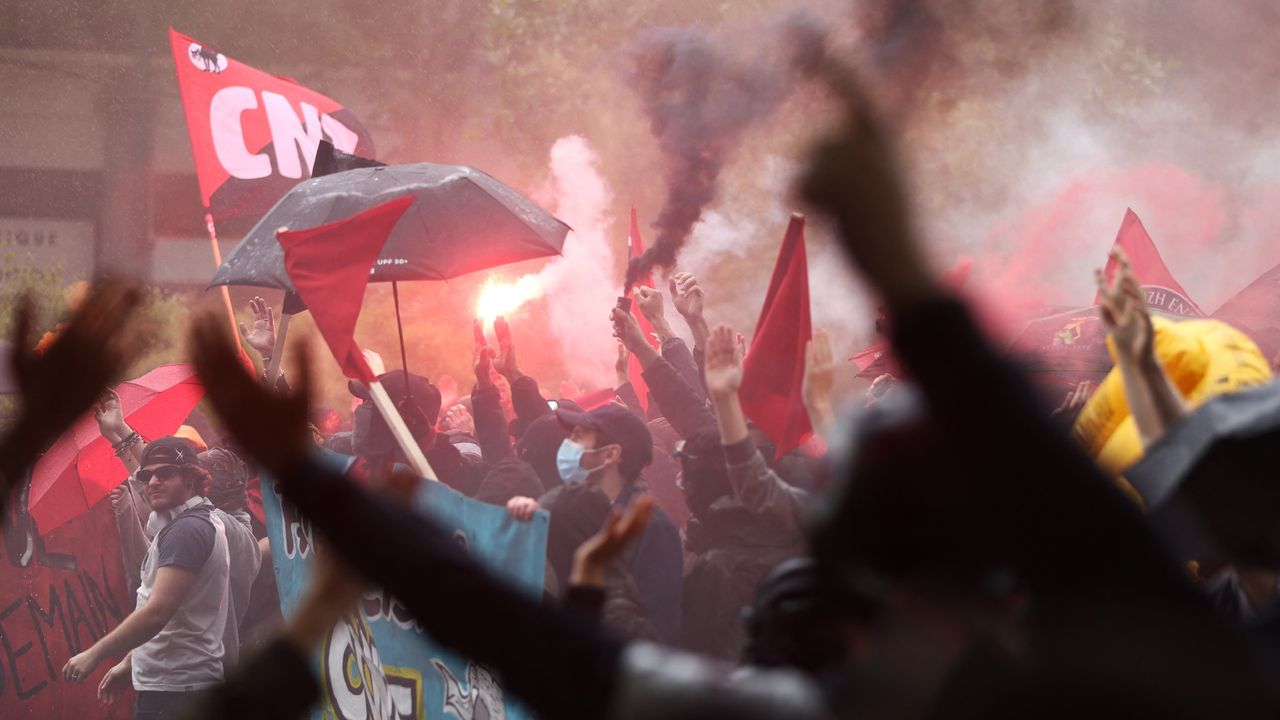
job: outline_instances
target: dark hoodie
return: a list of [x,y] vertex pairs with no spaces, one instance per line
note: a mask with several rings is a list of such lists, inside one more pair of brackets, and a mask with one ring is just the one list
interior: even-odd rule
[[[541,499],[542,506],[551,513],[547,545],[549,563],[558,576],[562,587],[567,586],[576,550],[602,527],[611,507],[610,499],[598,488],[584,484],[562,485]],[[618,558],[610,563],[605,575],[605,598],[600,618],[604,626],[625,637],[632,639],[652,640],[657,638],[657,633],[649,617],[641,592],[624,559]]]

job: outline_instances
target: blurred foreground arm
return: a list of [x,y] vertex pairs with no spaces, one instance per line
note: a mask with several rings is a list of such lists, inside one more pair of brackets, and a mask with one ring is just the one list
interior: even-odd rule
[[[911,221],[907,197],[890,142],[848,67],[826,56],[815,67],[848,110],[843,126],[816,146],[800,189],[806,200],[838,221],[845,250],[873,289],[883,297],[893,317],[893,349],[924,391],[932,417],[945,431],[947,447],[967,476],[975,479],[966,491],[977,493],[990,507],[1029,582],[1042,588],[1074,593],[1105,578],[1105,583],[1176,593],[1186,590],[1135,507],[1105,478],[1094,463],[1052,426],[1025,377],[991,347],[964,306],[941,291],[927,265]],[[1091,532],[1082,534],[1073,518],[1090,517]],[[1081,576],[1079,557],[1091,557],[1087,578]]]
[[138,288],[114,282],[98,281],[53,344],[40,356],[33,351],[34,306],[28,298],[18,305],[13,341],[13,375],[18,386],[22,406],[16,422],[0,442],[0,517],[4,517],[4,507],[29,466],[98,399],[104,388],[116,382],[142,350],[141,343],[128,329],[130,320],[143,298]]

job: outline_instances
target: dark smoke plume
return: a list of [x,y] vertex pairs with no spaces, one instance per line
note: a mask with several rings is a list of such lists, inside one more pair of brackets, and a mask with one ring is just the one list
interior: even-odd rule
[[788,94],[790,87],[786,63],[742,63],[729,58],[711,39],[698,30],[667,28],[643,33],[633,47],[634,70],[632,78],[642,98],[644,109],[665,161],[666,198],[654,225],[657,231],[656,239],[641,257],[632,259],[627,270],[626,289],[656,267],[673,268],[678,253],[705,207],[716,198],[719,175],[730,153],[750,125],[768,115]]

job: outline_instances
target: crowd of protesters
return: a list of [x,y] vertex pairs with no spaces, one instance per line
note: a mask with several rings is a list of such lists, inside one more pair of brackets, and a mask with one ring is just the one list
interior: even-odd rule
[[[360,382],[351,433],[322,434],[310,421],[308,364],[284,387],[248,373],[214,317],[196,318],[191,333],[191,358],[232,444],[209,449],[195,432],[145,439],[126,424],[108,387],[139,352],[128,323],[141,298],[134,289],[101,281],[44,354],[29,353],[32,309],[19,307],[14,366],[23,406],[0,443],[4,499],[13,503],[39,454],[89,408],[120,461],[121,484],[110,495],[136,608],[120,624],[62,668],[67,681],[96,680],[105,703],[130,684],[136,692],[135,717],[300,718],[321,694],[309,657],[369,585],[387,589],[435,641],[493,670],[507,690],[543,718],[1280,717],[1277,570],[1264,553],[1222,560],[1210,582],[1193,576],[1140,507],[1053,421],[1018,368],[993,349],[966,308],[929,272],[890,147],[858,89],[837,79],[833,85],[848,106],[845,126],[818,145],[800,188],[804,200],[836,222],[849,259],[883,300],[904,379],[881,382],[845,423],[832,410],[832,349],[819,332],[806,352],[804,406],[829,447],[783,454],[747,420],[739,401],[744,349],[736,331],[703,316],[705,286],[689,273],[675,273],[664,290],[640,287],[635,299],[661,341],[655,349],[630,312],[607,307],[620,348],[615,400],[587,410],[568,398],[547,398],[517,360],[518,329],[498,322],[496,349],[477,341],[472,394],[445,407],[442,390],[421,376],[391,370],[380,378],[440,481],[471,499],[501,506],[518,522],[549,512],[545,591],[540,599],[517,590],[466,555],[430,517],[411,508],[409,461]],[[1144,442],[1155,442],[1189,414],[1154,358],[1150,317],[1122,257],[1116,281],[1100,280],[1100,300]],[[289,618],[279,616],[266,529],[258,514],[261,474],[314,525],[322,541],[309,592]],[[1271,497],[1262,471],[1241,469],[1257,496],[1215,505],[1207,526],[1253,521]],[[274,344],[271,307],[256,299],[246,339],[267,361]],[[345,475],[316,460],[316,445],[358,458]],[[648,395],[644,403],[626,377],[629,355],[639,360]],[[664,314],[668,301],[689,327],[692,347],[674,333]]]

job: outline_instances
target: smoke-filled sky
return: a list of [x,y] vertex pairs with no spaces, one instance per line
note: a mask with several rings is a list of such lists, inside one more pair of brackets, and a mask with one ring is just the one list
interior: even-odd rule
[[[575,279],[584,297],[611,298],[623,284],[627,207],[636,205],[647,242],[665,235],[678,245],[674,267],[703,274],[711,317],[751,329],[788,216],[795,207],[789,191],[811,137],[835,118],[825,93],[790,74],[781,29],[798,9],[831,33],[834,46],[856,62],[900,140],[922,222],[939,269],[967,256],[976,263],[971,285],[1008,303],[1086,304],[1092,299],[1091,270],[1102,263],[1127,206],[1140,215],[1176,277],[1202,307],[1210,311],[1280,259],[1280,146],[1273,129],[1280,117],[1279,5],[1266,0],[1078,2],[1063,0],[843,0],[700,2],[665,0],[502,2],[495,0],[274,2],[137,2],[145,10],[93,22],[98,4],[79,0],[54,11],[7,0],[5,41],[152,53],[160,105],[177,101],[164,56],[164,28],[171,25],[253,65],[293,77],[344,102],[368,124],[385,162],[439,161],[474,164],[533,196],[592,218],[568,242],[607,244],[566,253],[596,264]],[[820,222],[808,227],[815,324],[832,330],[839,352],[853,352],[869,341],[873,299],[864,297]],[[422,326],[434,336],[410,342],[411,365],[466,376],[470,337],[436,338],[434,320]],[[408,306],[419,312],[465,314],[473,307],[479,281],[406,289]],[[569,296],[551,293],[531,303],[522,319],[530,333],[555,334]],[[393,331],[365,318],[359,339],[394,357]],[[549,382],[575,375],[550,356],[529,359]],[[559,193],[574,187],[595,188],[590,199],[567,200]],[[507,280],[541,269],[536,263],[510,270]],[[592,374],[608,375],[606,357]]]

